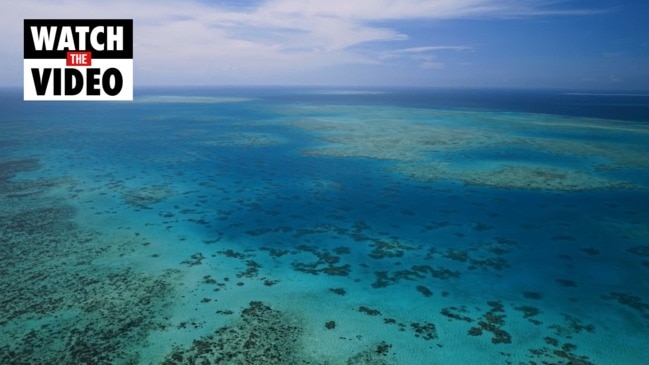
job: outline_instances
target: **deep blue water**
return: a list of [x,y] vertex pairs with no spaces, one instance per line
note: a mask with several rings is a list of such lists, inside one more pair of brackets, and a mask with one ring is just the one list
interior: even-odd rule
[[[152,92],[172,94],[185,93],[195,95],[259,97],[268,102],[282,103],[295,102],[353,105],[390,105],[419,108],[470,109],[552,114],[598,118],[626,121],[647,122],[649,118],[649,91],[628,92],[618,91],[606,91],[584,92],[576,90],[519,90],[497,89],[446,89],[406,88],[351,88],[347,87],[335,88],[319,88],[269,87],[263,88],[231,87],[229,88],[189,88],[185,89],[171,88],[141,89],[135,91],[135,95],[144,95]],[[336,91],[346,91],[341,94]]]

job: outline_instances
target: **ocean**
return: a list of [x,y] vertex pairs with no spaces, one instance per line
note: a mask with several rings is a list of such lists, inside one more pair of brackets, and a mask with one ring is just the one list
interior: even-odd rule
[[583,92],[473,89],[226,87],[222,88],[136,88],[134,102],[23,102],[20,89],[2,89],[0,96],[0,364],[644,364],[649,358],[649,93]]

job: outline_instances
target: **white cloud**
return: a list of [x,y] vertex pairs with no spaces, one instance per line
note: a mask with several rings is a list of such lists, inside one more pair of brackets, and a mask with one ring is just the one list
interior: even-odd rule
[[418,62],[420,68],[425,69],[443,69],[446,65],[438,60],[436,52],[445,51],[473,51],[475,47],[467,46],[455,46],[424,46],[393,50],[382,52],[378,57],[383,60],[398,59],[409,59]]
[[[283,75],[312,72],[325,67],[347,64],[377,64],[383,59],[447,50],[462,51],[472,49],[466,46],[425,46],[377,53],[359,52],[353,47],[371,42],[386,42],[391,48],[408,37],[397,29],[376,25],[376,21],[404,20],[417,18],[434,20],[455,18],[527,16],[551,12],[544,7],[549,2],[542,0],[277,0],[268,0],[255,7],[219,6],[191,0],[148,0],[136,2],[125,0],[108,1],[72,0],[53,1],[39,0],[25,0],[4,5],[0,17],[1,47],[10,54],[4,56],[0,78],[1,83],[21,84],[15,77],[22,74],[22,18],[133,18],[135,26],[135,52],[136,84],[164,83],[174,79],[176,83],[251,83],[280,82]],[[437,68],[442,64],[427,55],[420,66],[428,68]]]
[[432,51],[440,51],[445,50],[462,51],[473,50],[474,48],[470,46],[423,46],[421,47],[415,47],[411,48],[401,49],[390,51],[391,54],[411,54],[422,53]]
[[429,61],[422,62],[420,65],[421,68],[426,69],[442,69],[446,66],[444,64],[440,62],[436,62],[431,60],[427,60]]

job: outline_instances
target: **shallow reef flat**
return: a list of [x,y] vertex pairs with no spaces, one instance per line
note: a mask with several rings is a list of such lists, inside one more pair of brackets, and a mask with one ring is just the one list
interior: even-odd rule
[[3,207],[0,213],[0,252],[2,287],[0,326],[2,330],[0,345],[0,362],[4,364],[85,363],[107,364],[122,363],[134,363],[139,357],[132,344],[145,344],[147,332],[163,324],[159,316],[174,290],[172,283],[173,271],[151,276],[133,269],[99,265],[96,260],[104,256],[115,257],[130,249],[136,243],[131,238],[106,246],[97,231],[80,227],[75,220],[78,213],[77,207],[68,204],[55,191],[69,190],[75,186],[75,181],[68,179],[14,179],[15,175],[37,170],[40,165],[36,159],[5,160],[0,165],[0,197]]
[[468,185],[474,185],[489,186],[497,188],[566,191],[575,191],[601,189],[626,189],[641,188],[642,186],[628,182],[609,179],[597,176],[577,170],[564,168],[523,165],[502,165],[487,170],[454,168],[451,163],[431,163],[413,164],[399,164],[389,169],[401,173],[413,179],[425,181],[448,180],[461,181]]
[[[467,184],[496,187],[566,191],[619,188],[647,188],[647,181],[628,181],[606,172],[629,169],[647,169],[649,162],[647,146],[640,141],[649,133],[646,127],[639,124],[594,119],[519,113],[474,112],[466,111],[404,110],[400,108],[380,107],[370,110],[337,108],[317,110],[308,107],[307,112],[319,117],[294,120],[290,125],[315,132],[325,144],[302,151],[305,155],[340,157],[360,157],[394,161],[391,170],[403,173],[412,178],[425,181],[446,180],[460,181]],[[530,157],[511,157],[504,149],[496,158],[491,154],[481,157],[483,150],[488,152],[502,147],[547,154],[543,161]],[[567,166],[560,161],[564,158],[576,159],[577,163]],[[336,113],[340,113],[340,119],[336,119]]]

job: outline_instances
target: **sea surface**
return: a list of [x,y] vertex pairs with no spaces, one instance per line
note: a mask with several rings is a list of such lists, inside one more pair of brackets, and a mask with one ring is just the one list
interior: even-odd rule
[[647,364],[649,358],[649,93],[379,88],[266,88],[137,88],[134,102],[22,102],[21,90],[0,89],[0,364]]

